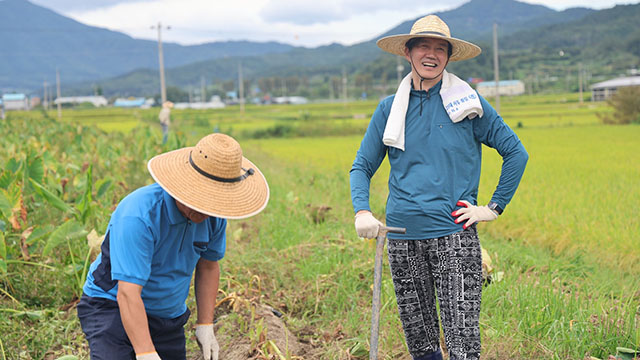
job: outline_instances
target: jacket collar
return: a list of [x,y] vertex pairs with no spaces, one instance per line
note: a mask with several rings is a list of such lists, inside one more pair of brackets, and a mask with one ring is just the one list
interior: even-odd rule
[[176,204],[176,200],[172,197],[163,189],[163,194],[165,206],[170,224],[173,225],[177,224],[186,223],[187,220],[178,209]]
[[[435,93],[439,93],[442,85],[442,78],[440,81],[433,86],[425,93],[430,96],[437,94]],[[412,83],[411,94],[411,95],[418,96],[420,96],[421,91],[424,95],[425,90],[413,89],[413,85]]]

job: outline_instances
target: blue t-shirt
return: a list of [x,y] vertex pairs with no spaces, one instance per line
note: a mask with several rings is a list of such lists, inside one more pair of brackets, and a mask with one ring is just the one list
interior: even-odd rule
[[406,228],[406,234],[388,234],[392,239],[429,239],[448,235],[462,230],[463,223],[456,224],[451,214],[457,207],[457,200],[465,200],[476,205],[481,167],[482,144],[496,149],[503,159],[502,171],[498,185],[491,198],[504,209],[514,195],[522,176],[529,156],[519,139],[486,100],[479,96],[484,115],[473,119],[467,118],[457,123],[452,122],[446,112],[439,93],[441,86],[441,81],[427,91],[411,90],[410,99],[405,122],[405,151],[384,145],[382,138],[394,97],[390,96],[381,101],[374,113],[356,156],[350,174],[352,202],[355,212],[369,209],[369,194],[370,180],[385,157],[389,157],[390,171],[388,183],[389,191],[386,207],[386,225]]
[[101,249],[101,253],[91,265],[83,290],[86,295],[116,300],[118,288],[117,281],[121,280],[143,286],[141,295],[148,315],[161,318],[176,318],[186,311],[185,301],[188,295],[191,279],[198,260],[202,258],[212,261],[220,260],[224,256],[226,247],[226,219],[210,217],[198,224],[191,222],[180,213],[173,198],[156,183],[138,189],[127,196],[121,201],[111,217]]

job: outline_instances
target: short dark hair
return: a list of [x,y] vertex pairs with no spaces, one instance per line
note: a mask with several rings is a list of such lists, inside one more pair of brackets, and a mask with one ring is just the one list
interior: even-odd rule
[[[420,37],[416,37],[409,39],[405,44],[405,45],[410,52],[414,46],[415,47],[421,40],[425,39],[426,38]],[[451,43],[447,40],[448,48],[448,58],[450,58],[452,54],[452,47]]]

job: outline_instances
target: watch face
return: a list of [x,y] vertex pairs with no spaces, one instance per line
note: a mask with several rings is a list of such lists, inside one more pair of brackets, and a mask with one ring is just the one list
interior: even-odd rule
[[497,203],[493,202],[490,202],[488,205],[488,206],[491,210],[495,210],[499,215],[501,214],[503,210],[499,207]]

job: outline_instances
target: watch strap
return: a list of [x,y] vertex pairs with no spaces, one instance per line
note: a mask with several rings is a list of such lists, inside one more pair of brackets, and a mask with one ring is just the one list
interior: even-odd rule
[[492,210],[496,212],[499,215],[501,215],[503,211],[503,210],[496,202],[490,201],[487,206]]

